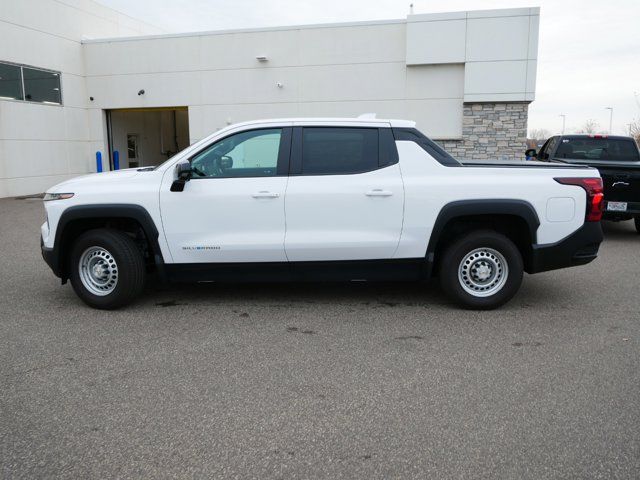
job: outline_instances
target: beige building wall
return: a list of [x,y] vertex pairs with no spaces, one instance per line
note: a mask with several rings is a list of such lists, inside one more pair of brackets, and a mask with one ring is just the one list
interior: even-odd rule
[[0,62],[8,62],[61,72],[62,105],[50,105],[14,100],[0,100],[0,197],[37,193],[62,180],[95,170],[94,149],[103,148],[104,134],[102,118],[90,120],[82,40],[96,37],[161,33],[160,29],[116,12],[90,0],[4,0],[0,8]]
[[[0,15],[0,60],[61,71],[63,106],[0,100],[0,197],[40,192],[63,179],[95,170],[95,151],[101,151],[108,166],[105,110],[127,108],[188,107],[189,141],[196,141],[229,124],[250,119],[282,117],[350,117],[372,112],[382,117],[413,119],[422,131],[464,155],[473,155],[475,145],[497,145],[502,125],[513,123],[515,129],[500,146],[500,154],[514,156],[522,149],[516,145],[525,132],[527,104],[534,99],[539,9],[533,8],[414,15],[398,20],[166,35],[151,26],[112,11],[90,0],[26,0],[4,3]],[[476,106],[487,104],[498,106],[520,104],[518,113],[525,119],[494,119],[494,113]],[[485,118],[465,118],[476,113]],[[471,137],[482,133],[482,142]],[[488,156],[495,153],[490,149],[483,149]]]

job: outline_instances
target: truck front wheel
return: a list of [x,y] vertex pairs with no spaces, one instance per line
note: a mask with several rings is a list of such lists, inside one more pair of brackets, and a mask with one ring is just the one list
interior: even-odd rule
[[143,291],[145,278],[145,266],[142,254],[131,237],[120,231],[109,229],[95,229],[82,234],[75,242],[72,248],[69,267],[71,283],[76,294],[89,306],[100,309],[114,309],[126,305]]
[[440,266],[440,282],[445,293],[462,306],[471,309],[492,309],[500,306],[510,300],[518,290],[521,284],[523,275],[523,261],[519,251],[512,241],[503,235],[491,230],[479,230],[467,234],[459,238],[444,252]]

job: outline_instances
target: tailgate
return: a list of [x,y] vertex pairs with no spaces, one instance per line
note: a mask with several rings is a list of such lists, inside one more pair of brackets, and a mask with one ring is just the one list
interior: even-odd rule
[[602,178],[604,190],[605,212],[614,210],[608,208],[608,202],[622,202],[627,203],[626,209],[620,211],[626,211],[632,213],[640,212],[640,162],[606,161],[581,160],[571,159],[559,159],[559,161],[574,165],[582,164],[583,165],[597,168]]
[[631,203],[640,202],[640,169],[636,168],[625,168],[617,166],[615,168],[597,167],[603,180],[604,188],[605,201],[627,202]]

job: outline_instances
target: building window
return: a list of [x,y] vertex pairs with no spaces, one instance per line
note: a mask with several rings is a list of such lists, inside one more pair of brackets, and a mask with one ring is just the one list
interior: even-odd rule
[[10,99],[58,105],[62,105],[60,73],[26,66],[9,64],[0,62],[0,99]]
[[0,98],[5,99],[12,99],[23,100],[21,72],[21,68],[18,66],[0,63]]
[[32,68],[22,67],[24,81],[25,99],[29,101],[47,103],[61,104],[60,78],[60,74],[36,69]]

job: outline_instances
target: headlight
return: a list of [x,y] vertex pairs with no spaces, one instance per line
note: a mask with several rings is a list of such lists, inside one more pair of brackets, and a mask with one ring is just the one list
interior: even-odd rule
[[59,200],[72,198],[74,195],[74,193],[45,193],[43,200],[44,201],[46,201]]

